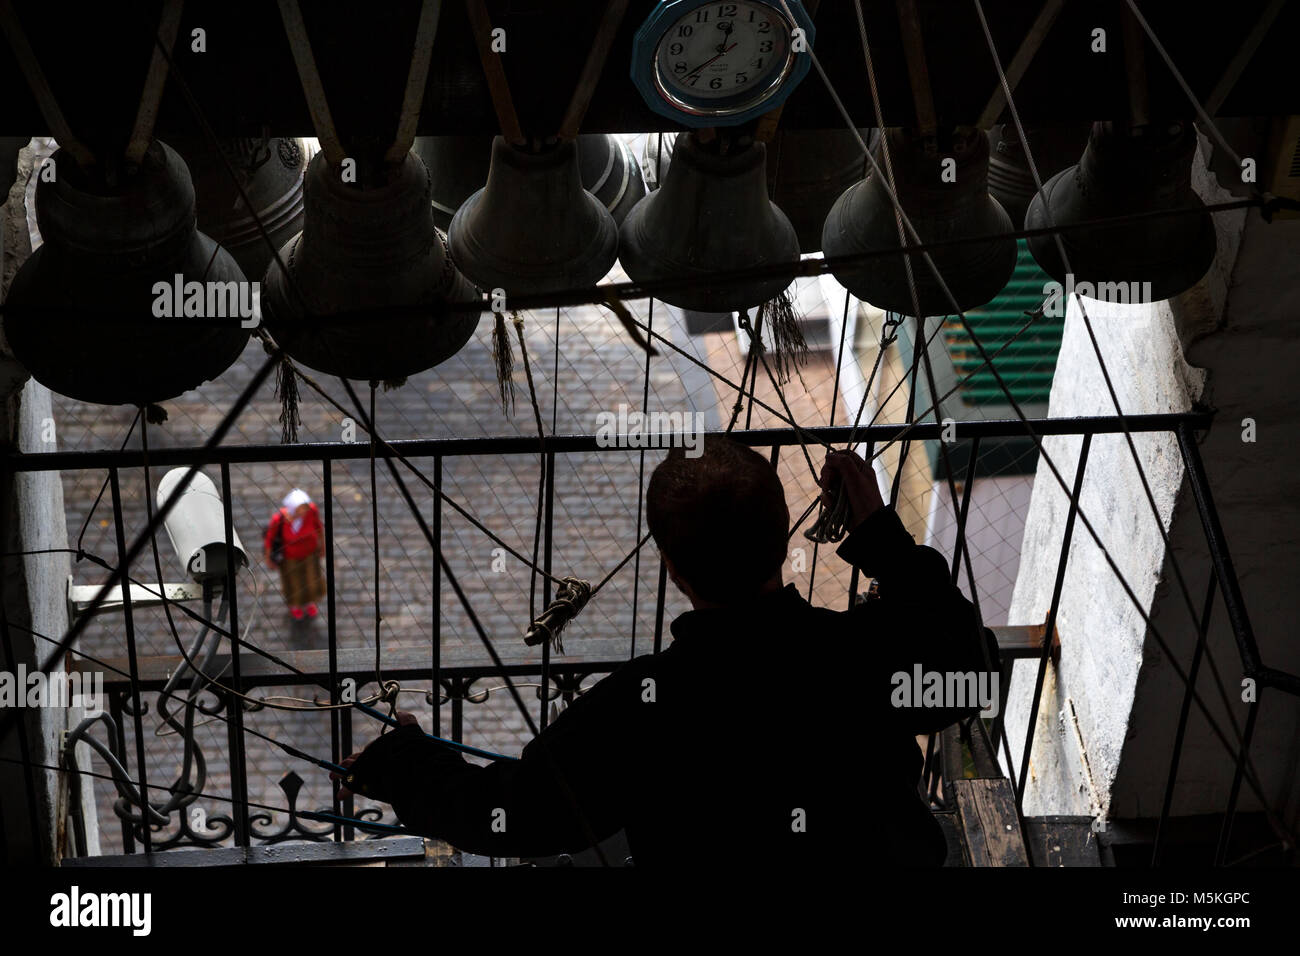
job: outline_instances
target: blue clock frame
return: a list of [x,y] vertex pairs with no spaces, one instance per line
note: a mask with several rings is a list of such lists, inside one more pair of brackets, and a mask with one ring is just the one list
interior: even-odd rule
[[[661,0],[636,32],[632,48],[631,78],[649,109],[686,127],[697,128],[741,125],[782,105],[811,69],[811,52],[815,39],[815,26],[800,0],[783,0],[795,22],[794,27],[803,29],[808,49],[793,54],[793,61],[787,73],[774,90],[755,105],[732,112],[701,115],[689,112],[671,102],[660,92],[656,79],[656,51],[666,32],[684,15],[717,2],[717,0]],[[788,20],[781,0],[756,0],[769,7],[784,20]]]

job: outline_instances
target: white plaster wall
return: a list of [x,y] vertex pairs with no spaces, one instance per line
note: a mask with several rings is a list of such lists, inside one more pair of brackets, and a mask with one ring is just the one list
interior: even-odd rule
[[[1037,721],[1024,810],[1028,814],[1155,815],[1158,811],[1183,687],[1137,608],[1146,611],[1160,635],[1185,668],[1196,636],[1180,590],[1174,584],[1160,528],[1169,531],[1175,553],[1186,552],[1183,563],[1205,565],[1204,538],[1184,485],[1184,472],[1174,436],[1136,435],[1132,437],[1162,523],[1156,523],[1123,434],[1094,437],[1081,500],[1082,511],[1134,593],[1130,598],[1082,520],[1076,524],[1057,623],[1062,642],[1060,668],[1049,668]],[[1144,307],[1084,302],[1122,412],[1133,414],[1187,411],[1204,394],[1210,369],[1235,390],[1251,380],[1245,360],[1236,368],[1221,364],[1222,348],[1197,349],[1194,368],[1184,358],[1184,346],[1222,325],[1225,307],[1232,313],[1230,279],[1237,258],[1245,216],[1237,212],[1217,216],[1219,247],[1216,263],[1198,286],[1176,299]],[[1050,604],[1069,500],[1044,460],[1039,462],[1008,623],[1042,623]],[[1116,414],[1077,301],[1070,301],[1050,405],[1051,417]],[[1020,768],[1037,664],[1023,661],[1015,666],[1007,711],[1008,731],[1016,772]],[[1189,736],[1188,781],[1174,812],[1221,811],[1218,788],[1199,778],[1207,735],[1194,724]],[[1067,485],[1073,482],[1082,438],[1047,438],[1043,444]],[[1227,196],[1209,179],[1199,153],[1194,164],[1193,185],[1208,203]],[[1266,344],[1239,328],[1231,346],[1247,356]],[[1187,575],[1195,606],[1203,599],[1205,575]],[[1274,273],[1268,288],[1275,292],[1290,278]],[[1213,458],[1206,463],[1212,475],[1229,463]],[[1215,434],[1236,427],[1223,415]],[[1219,650],[1220,663],[1232,664],[1236,656]],[[1191,542],[1200,543],[1200,553],[1193,559]]]
[[[1294,386],[1300,362],[1300,296],[1294,267],[1300,259],[1300,220],[1265,223],[1256,215],[1247,222],[1220,325],[1191,342],[1188,357],[1211,371],[1206,399],[1216,410],[1216,421],[1199,448],[1264,665],[1300,675],[1300,643],[1295,639],[1296,570],[1300,563],[1300,403]],[[1112,786],[1112,804],[1121,816],[1158,814],[1183,686],[1164,654],[1153,648],[1140,675],[1136,700],[1118,774]],[[1300,700],[1267,690],[1262,697],[1252,754],[1261,794],[1246,785],[1240,797],[1242,810],[1277,809],[1276,823],[1294,830],[1300,819]],[[1202,713],[1193,707],[1180,766],[1173,813],[1222,812],[1229,795],[1234,760]],[[1225,735],[1235,740],[1249,709],[1241,699],[1242,665],[1220,595],[1216,597],[1207,644],[1224,691],[1207,662],[1197,684],[1207,708]],[[1175,515],[1171,543],[1199,613],[1210,575],[1203,529],[1190,494],[1185,492]],[[1189,667],[1195,643],[1185,602],[1167,561],[1152,611],[1183,669]],[[1242,441],[1242,421],[1248,417],[1256,422],[1256,441]],[[1142,770],[1154,764],[1160,768],[1158,776]]]
[[[1062,640],[1058,679],[1043,698],[1034,748],[1045,765],[1032,762],[1025,813],[1087,813],[1094,802],[1105,808],[1110,784],[1116,772],[1142,656],[1145,623],[1108,564],[1106,556],[1080,519],[1075,527],[1056,626]],[[1187,411],[1200,391],[1204,377],[1183,362],[1169,303],[1126,305],[1084,301],[1124,414]],[[1092,442],[1081,499],[1081,510],[1144,609],[1149,607],[1164,554],[1163,543],[1123,435],[1098,435]],[[1042,624],[1049,610],[1070,499],[1043,459],[1039,462],[1022,545],[1021,567],[1008,616],[1009,624]],[[1050,402],[1051,418],[1115,414],[1077,300],[1070,300]],[[1183,475],[1174,438],[1165,435],[1141,434],[1132,437],[1165,524]],[[1009,738],[1018,770],[1037,664],[1023,660],[1014,667],[1007,713]],[[1068,487],[1073,484],[1082,437],[1060,436],[1044,439],[1044,449]],[[1051,754],[1072,732],[1076,718],[1091,772]]]

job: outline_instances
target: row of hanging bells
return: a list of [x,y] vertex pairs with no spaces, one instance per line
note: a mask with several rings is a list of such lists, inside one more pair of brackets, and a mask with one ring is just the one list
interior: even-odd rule
[[[532,150],[492,139],[482,186],[465,192],[483,174],[485,138],[426,138],[396,166],[349,183],[320,153],[309,160],[300,140],[247,141],[229,154],[279,251],[283,271],[231,188],[221,187],[207,150],[182,144],[210,201],[204,224],[227,248],[196,227],[195,186],[179,153],[155,139],[139,168],[111,183],[57,152],[58,178],[37,183],[37,216],[45,243],[16,275],[5,310],[5,333],[18,360],[44,384],[74,398],[108,404],[161,402],[220,374],[238,357],[250,333],[237,325],[181,325],[182,317],[157,317],[151,301],[154,280],[242,281],[263,269],[262,320],[288,354],[313,369],[350,378],[391,381],[438,365],[471,338],[479,313],[442,308],[498,288],[513,296],[595,285],[619,259],[634,282],[669,281],[796,261],[821,220],[820,247],[829,258],[878,253],[832,271],[858,299],[904,315],[915,311],[904,263],[894,205],[875,169],[841,189],[865,167],[840,132],[837,149],[820,149],[810,134],[767,145],[689,132],[673,137],[653,161],[649,194],[623,143],[597,134]],[[1167,298],[1195,285],[1214,257],[1215,229],[1189,182],[1196,135],[1190,123],[1174,122],[1132,129],[1108,122],[1093,125],[1080,162],[1060,169],[1079,139],[1077,130],[1028,131],[1045,188],[1036,190],[1019,140],[1008,130],[957,129],[932,138],[893,128],[871,146],[879,168],[888,145],[898,200],[933,259],[959,309],[977,308],[997,295],[1015,269],[1017,228],[1068,227],[1060,234],[1075,282],[1150,282],[1153,299]],[[669,304],[704,312],[740,311],[765,304],[788,285],[788,271],[775,270],[742,282],[688,283],[661,294]],[[952,303],[919,253],[911,253],[911,273],[922,314],[950,314]],[[1028,239],[1034,258],[1056,280],[1068,279],[1054,236]],[[1180,209],[1191,215],[1077,228],[1093,220]],[[781,210],[783,155],[798,161],[783,181],[798,226]],[[330,312],[356,313],[342,322],[314,322]]]

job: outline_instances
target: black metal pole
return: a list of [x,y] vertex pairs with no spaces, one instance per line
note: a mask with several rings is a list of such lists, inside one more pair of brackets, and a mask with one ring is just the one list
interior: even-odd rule
[[1153,845],[1151,863],[1153,868],[1160,864],[1164,837],[1175,789],[1180,758],[1201,662],[1206,646],[1210,619],[1216,587],[1216,578],[1212,573],[1208,581],[1206,598],[1198,627],[1198,637],[1184,690],[1167,779]]
[[966,543],[966,532],[969,506],[976,474],[980,441],[979,436],[971,440],[970,455],[965,481],[962,491],[962,498],[957,515],[957,531],[951,575],[951,582],[955,587],[958,583],[959,571],[962,556]]
[[[329,459],[322,459],[322,519],[325,548],[326,601],[329,684],[331,742],[331,761],[338,765],[345,754],[341,753],[340,716],[338,705],[340,701],[335,618],[335,594],[333,528],[333,500],[332,464]],[[340,781],[331,781],[331,799],[332,813],[341,816]],[[343,839],[342,824],[336,823],[334,827],[335,842]]]
[[1259,652],[1224,533],[1214,504],[1210,486],[1193,432],[1192,424],[1184,421],[1177,424],[1175,429],[1194,498],[1223,596],[1224,604],[1242,659],[1246,676],[1256,677],[1261,667]]
[[[549,605],[552,597],[551,581],[549,576],[552,572],[555,472],[556,460],[554,452],[546,452],[545,457],[545,477],[544,536],[543,567],[546,574],[543,579],[543,607]],[[543,730],[549,723],[548,701],[550,688],[550,641],[543,641],[542,646],[541,671],[539,696],[541,709],[539,725]]]
[[[433,497],[432,531],[435,542],[432,557],[431,683],[432,699],[432,733],[436,736],[441,736],[441,689],[442,673],[441,650],[441,568],[437,556],[441,549],[442,537],[442,499],[436,493]],[[433,479],[435,487],[441,489],[443,476],[442,456],[434,456]]]
[[[139,794],[144,805],[141,809],[141,838],[146,855],[152,852],[151,828],[148,811],[148,789],[141,701],[138,686],[138,669],[132,604],[129,581],[130,561],[134,555],[126,550],[119,476],[117,468],[112,468],[109,473],[112,505],[114,514],[116,544],[118,555],[117,571],[114,576],[122,580],[123,615],[132,690],[132,705],[137,759],[139,767]],[[69,634],[77,630],[76,624],[84,625],[93,610],[88,609],[70,629]],[[143,535],[136,550],[143,546]],[[106,589],[101,589],[101,594],[106,595]]]
[[233,519],[229,463],[222,463],[221,468],[221,486],[226,557],[226,596],[229,613],[231,668],[231,689],[236,693],[229,695],[229,715],[228,726],[232,742],[230,759],[233,796],[238,802],[234,812],[236,842],[238,846],[250,846],[246,757],[243,727],[243,699],[237,695],[243,693],[240,659],[240,637],[236,580],[237,562],[233,539]]
[[1075,520],[1078,513],[1081,489],[1091,445],[1092,436],[1089,432],[1083,436],[1073,489],[1070,496],[1070,504],[1065,527],[1051,603],[1045,624],[1043,640],[1022,755],[1021,765],[1016,787],[1016,811],[1021,812],[1027,781],[1034,734],[1047,667],[1054,641],[1054,634],[1060,598],[1064,583]]
[[1237,756],[1234,777],[1215,855],[1215,866],[1224,866],[1229,846],[1234,818],[1244,772],[1250,749],[1263,692],[1263,688],[1257,688],[1257,696],[1255,701],[1250,703],[1244,734]]

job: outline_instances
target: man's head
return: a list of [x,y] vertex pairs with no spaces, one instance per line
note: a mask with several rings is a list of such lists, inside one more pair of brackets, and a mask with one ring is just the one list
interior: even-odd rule
[[689,459],[680,448],[674,448],[652,474],[647,491],[646,508],[648,527],[677,581],[698,604],[735,605],[759,595],[778,574],[786,556],[789,514],[780,480],[768,460],[754,451],[728,439],[714,437],[702,442],[703,454]]

